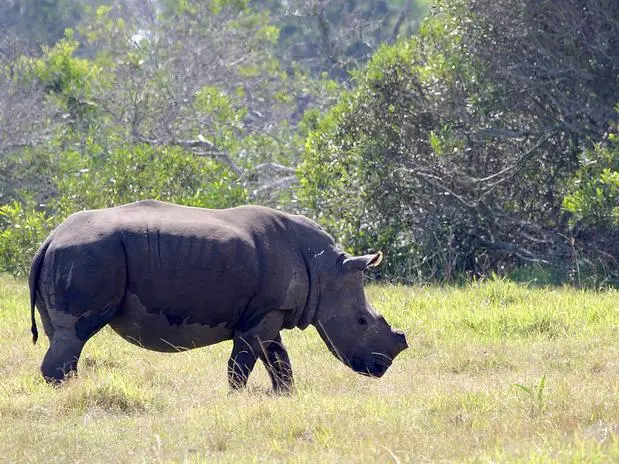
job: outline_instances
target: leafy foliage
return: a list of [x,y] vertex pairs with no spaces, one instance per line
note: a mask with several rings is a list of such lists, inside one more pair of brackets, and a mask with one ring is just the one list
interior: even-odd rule
[[234,174],[219,163],[207,158],[197,157],[177,148],[157,148],[146,145],[136,145],[120,148],[108,153],[101,151],[101,147],[89,146],[90,152],[65,151],[61,158],[45,164],[50,168],[44,175],[53,177],[55,190],[42,211],[29,196],[22,197],[22,202],[15,201],[0,207],[0,271],[7,271],[17,275],[27,275],[32,257],[40,244],[56,225],[72,213],[83,209],[102,208],[152,198],[193,206],[216,208],[236,206],[246,202],[246,190],[234,180]]
[[278,54],[284,62],[295,63],[310,71],[312,75],[318,75],[325,72],[335,79],[346,82],[350,81],[350,73],[368,61],[382,43],[393,43],[400,36],[408,37],[416,31],[419,23],[418,19],[424,15],[429,2],[425,0],[381,0],[377,1],[355,0],[324,0],[317,2],[302,0],[269,0],[255,3],[264,3],[271,10],[275,23],[280,27]]
[[576,172],[570,192],[563,200],[563,207],[572,214],[571,220],[573,224],[593,229],[597,228],[619,234],[619,134],[615,132],[608,135],[608,142],[597,144],[594,148],[584,152],[580,161],[581,166]]
[[[575,176],[590,176],[593,172],[581,170],[582,153],[590,153],[616,116],[613,106],[619,83],[615,78],[618,68],[619,11],[616,2],[582,2],[577,0],[562,3],[522,1],[448,0],[438,1],[431,17],[421,25],[419,36],[379,49],[364,72],[358,75],[355,89],[346,94],[308,139],[306,157],[301,169],[302,183],[301,195],[308,208],[353,252],[372,244],[385,247],[393,263],[387,271],[395,277],[452,279],[465,273],[480,275],[529,263],[565,269],[580,267],[579,260],[601,261],[606,277],[618,276],[615,231],[607,229],[605,239],[592,242],[572,228],[562,203]],[[606,170],[594,188],[599,201],[614,204],[610,188],[600,190],[600,181],[609,188],[615,177]]]
[[220,208],[236,206],[246,201],[245,190],[239,185],[235,184],[233,174],[219,163],[207,158],[196,157],[177,148],[156,148],[146,145],[135,145],[99,155],[84,156],[76,152],[67,152],[62,177],[57,180],[59,194],[58,211],[66,215],[76,210],[108,207],[139,200],[153,198],[193,206]]
[[0,28],[5,31],[13,31],[23,37],[27,37],[32,43],[52,43],[61,38],[65,29],[76,25],[81,18],[84,11],[84,4],[90,2],[81,0],[47,0],[43,1],[37,0],[4,0],[0,6]]
[[[64,39],[43,48],[39,58],[19,54],[7,62],[6,73],[10,76],[15,62],[24,68],[6,94],[26,85],[37,91],[46,116],[39,132],[26,134],[16,142],[8,133],[4,145],[9,148],[0,159],[0,171],[6,180],[0,187],[1,203],[9,203],[12,220],[4,223],[3,249],[7,250],[3,269],[23,274],[26,264],[16,258],[19,251],[28,261],[41,238],[33,234],[19,236],[20,221],[30,220],[30,215],[54,225],[76,210],[116,205],[144,198],[157,198],[195,206],[220,207],[233,206],[247,201],[246,188],[250,174],[240,177],[258,163],[275,159],[293,162],[300,139],[295,137],[287,119],[297,108],[290,101],[298,81],[288,78],[269,49],[277,35],[266,14],[253,12],[244,2],[199,2],[190,0],[174,5],[170,11],[157,12],[151,3],[151,15],[132,14],[121,6],[96,8],[76,33],[67,29]],[[12,200],[24,202],[18,215]],[[272,140],[279,138],[279,150],[273,150]]]
[[24,276],[28,274],[32,259],[38,247],[53,228],[53,222],[43,213],[34,209],[32,204],[23,204],[16,201],[0,207],[0,271],[8,271],[18,276]]
[[[451,280],[499,273],[528,279],[604,284],[618,280],[616,100],[619,93],[619,5],[609,0],[551,2],[528,0],[436,0],[428,20],[416,22],[428,2],[411,0],[351,1],[258,0],[160,1],[137,0],[97,1],[53,0],[37,11],[33,2],[8,2],[0,8],[6,29],[0,41],[0,204],[24,210],[2,226],[10,243],[19,241],[12,225],[30,216],[54,224],[72,211],[153,197],[184,203],[220,207],[250,201],[306,213],[320,220],[350,252],[382,249],[390,257],[376,277]],[[48,30],[29,33],[25,24],[49,24]]]

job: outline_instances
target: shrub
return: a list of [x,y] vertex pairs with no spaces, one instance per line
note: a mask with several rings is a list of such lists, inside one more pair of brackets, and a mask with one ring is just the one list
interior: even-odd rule
[[16,276],[28,275],[32,258],[39,246],[53,228],[54,220],[41,211],[37,211],[32,203],[23,204],[14,201],[0,207],[0,272],[9,272]]
[[70,214],[80,210],[109,207],[144,199],[152,198],[192,206],[218,208],[235,206],[246,202],[246,190],[235,181],[235,176],[223,165],[211,159],[186,153],[176,148],[163,148],[146,145],[136,145],[115,149],[109,152],[92,153],[98,149],[94,146],[89,148],[90,152],[84,155],[73,151],[62,152],[54,164],[43,158],[39,159],[40,165],[48,168],[54,187],[54,193],[45,205],[38,205],[26,195],[21,194],[22,200],[15,200],[0,208],[0,270],[20,276],[28,274],[32,258],[38,247],[55,226],[61,222]]

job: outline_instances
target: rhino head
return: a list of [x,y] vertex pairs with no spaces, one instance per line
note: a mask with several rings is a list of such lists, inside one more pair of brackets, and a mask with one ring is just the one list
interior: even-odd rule
[[335,266],[331,264],[324,268],[319,282],[320,294],[313,323],[328,348],[338,359],[358,373],[374,377],[383,376],[396,356],[408,347],[404,333],[393,330],[383,317],[375,311],[365,298],[363,287],[363,271],[369,267],[377,266],[382,261],[382,253],[379,253],[356,257],[340,254],[336,261]]

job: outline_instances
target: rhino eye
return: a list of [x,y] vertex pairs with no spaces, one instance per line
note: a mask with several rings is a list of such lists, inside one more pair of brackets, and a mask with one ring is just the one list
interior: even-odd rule
[[361,326],[366,326],[368,323],[367,319],[364,317],[359,317],[358,322]]

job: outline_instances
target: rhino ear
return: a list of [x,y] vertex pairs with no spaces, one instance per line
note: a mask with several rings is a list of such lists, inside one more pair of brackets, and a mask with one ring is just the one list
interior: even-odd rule
[[355,257],[346,258],[342,263],[342,268],[345,273],[353,271],[362,271],[369,267],[376,267],[382,262],[383,254],[379,251],[378,253]]

